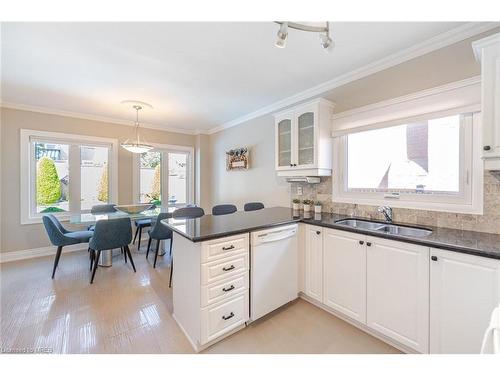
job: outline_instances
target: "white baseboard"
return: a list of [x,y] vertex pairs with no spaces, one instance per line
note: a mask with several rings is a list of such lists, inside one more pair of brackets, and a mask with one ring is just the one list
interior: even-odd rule
[[[57,248],[56,246],[46,246],[48,247],[43,247],[23,250],[13,251],[2,253],[0,253],[0,263],[2,263],[14,261],[34,258],[46,256],[55,256]],[[80,244],[71,245],[63,247],[63,253],[73,252],[78,251],[85,250],[89,247],[87,243],[82,243]]]
[[[35,248],[30,249],[13,251],[8,252],[0,253],[0,263],[4,263],[14,261],[34,258],[46,256],[55,256],[57,248],[56,246],[49,246],[45,247]],[[63,253],[74,252],[76,251],[87,250],[89,244],[85,243],[71,245],[63,247]],[[141,237],[141,244],[147,243],[149,237],[147,233]]]

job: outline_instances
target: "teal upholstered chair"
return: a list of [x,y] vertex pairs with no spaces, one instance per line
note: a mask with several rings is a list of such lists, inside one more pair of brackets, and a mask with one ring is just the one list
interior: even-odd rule
[[249,202],[251,203],[246,203],[244,206],[244,211],[252,211],[259,210],[264,208],[264,204],[260,202]]
[[94,233],[89,243],[89,247],[92,254],[91,259],[93,265],[93,269],[90,283],[92,284],[94,279],[100,255],[102,251],[110,251],[116,248],[120,248],[123,250],[126,263],[128,257],[135,273],[136,271],[132,256],[128,246],[132,239],[131,223],[130,218],[118,218],[120,219],[101,220],[96,223]]
[[52,214],[48,214],[43,216],[42,220],[50,241],[55,246],[57,246],[57,251],[53,266],[52,277],[54,279],[55,274],[64,245],[65,246],[81,243],[87,243],[93,235],[93,232],[88,230],[82,231],[70,231],[64,228],[56,217]]
[[170,239],[170,257],[172,253],[172,230],[165,225],[161,223],[161,220],[167,219],[172,217],[172,213],[160,213],[157,218],[152,221],[152,229],[148,231],[149,235],[148,248],[147,246],[146,259],[149,253],[152,240],[156,240],[156,252],[154,262],[154,268],[156,267],[157,259],[161,240]]

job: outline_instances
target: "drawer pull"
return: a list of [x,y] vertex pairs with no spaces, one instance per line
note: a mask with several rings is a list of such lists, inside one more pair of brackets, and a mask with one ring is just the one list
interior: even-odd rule
[[236,288],[234,287],[236,286],[232,285],[228,288],[225,288],[225,287],[221,289],[225,292],[228,292]]
[[231,245],[227,247],[222,247],[222,250],[227,251],[227,250],[231,250],[235,248],[234,245]]
[[362,241],[361,239],[359,242],[360,245],[363,245],[364,243],[363,239]]
[[234,317],[235,316],[233,312],[230,313],[230,314],[226,316],[222,316],[223,321],[224,320],[228,320]]
[[236,266],[232,265],[231,266],[226,268],[227,267],[225,267],[222,268],[224,272],[225,270],[225,272],[230,271],[236,268],[234,267]]

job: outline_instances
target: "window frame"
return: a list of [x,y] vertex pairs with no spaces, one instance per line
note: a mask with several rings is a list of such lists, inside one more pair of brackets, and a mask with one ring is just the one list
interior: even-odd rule
[[[169,174],[168,165],[169,161],[165,154],[171,153],[185,153],[187,156],[187,198],[188,202],[186,204],[195,204],[194,189],[195,180],[194,175],[194,147],[166,144],[148,143],[153,147],[152,152],[162,152],[161,177],[161,184],[162,207],[168,207],[168,178]],[[136,205],[140,203],[140,154],[133,154],[133,201]],[[186,205],[184,203],[172,205],[169,207],[178,207]],[[167,196],[167,199],[162,198]]]
[[108,147],[108,168],[109,202],[117,202],[118,196],[118,139],[55,132],[20,129],[20,148],[21,152],[20,165],[20,170],[27,173],[20,173],[20,206],[21,211],[20,220],[22,225],[41,223],[44,213],[36,213],[36,180],[35,141],[42,141],[69,145],[68,160],[68,166],[70,178],[70,197],[68,203],[69,211],[53,213],[62,221],[68,221],[71,215],[88,212],[91,210],[81,210],[81,159],[80,146],[89,146]]
[[[332,202],[371,205],[388,205],[392,207],[459,213],[483,214],[483,165],[481,157],[481,135],[480,112],[474,111],[457,111],[451,114],[461,115],[460,129],[460,193],[456,195],[449,194],[429,193],[425,194],[404,192],[397,197],[390,196],[390,191],[397,191],[391,188],[387,191],[372,191],[375,189],[366,189],[366,192],[361,189],[347,190],[347,133],[334,138],[334,160],[335,170],[339,172],[334,174],[332,188]],[[420,121],[424,117],[428,120],[443,117],[443,112],[419,116]],[[409,120],[402,120],[385,127],[390,127],[413,122]],[[367,131],[374,129],[363,129]]]

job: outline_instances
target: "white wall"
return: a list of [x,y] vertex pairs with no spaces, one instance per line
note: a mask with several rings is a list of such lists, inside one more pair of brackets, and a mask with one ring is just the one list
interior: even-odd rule
[[[243,124],[212,135],[210,139],[211,153],[212,158],[211,163],[212,174],[211,183],[211,190],[212,204],[232,203],[237,205],[239,210],[243,209],[244,202],[257,201],[263,202],[266,207],[279,206],[290,206],[290,187],[281,176],[277,178],[274,167],[274,119],[270,114],[262,117],[254,119]],[[230,149],[246,146],[250,149],[250,169],[241,171],[226,171],[225,162],[225,152]]]

